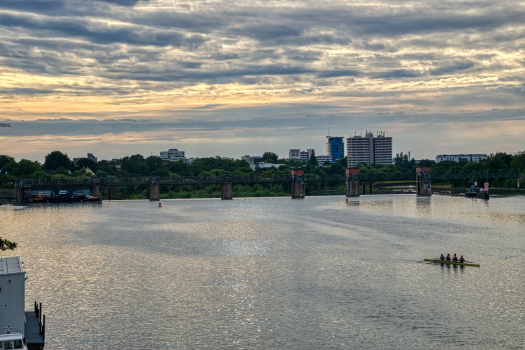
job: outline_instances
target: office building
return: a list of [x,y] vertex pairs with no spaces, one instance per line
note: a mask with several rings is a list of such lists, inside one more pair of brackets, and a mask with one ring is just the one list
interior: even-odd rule
[[320,155],[315,157],[319,166],[323,166],[323,165],[332,163],[332,158],[330,156],[324,155]]
[[478,162],[487,158],[487,154],[461,154],[449,155],[443,154],[445,155],[440,155],[436,156],[436,163],[438,163],[442,161],[450,161],[459,162],[463,159],[467,160],[469,162]]
[[169,149],[168,151],[164,151],[160,152],[160,158],[161,158],[163,162],[176,162],[180,160],[185,161],[185,151],[180,151],[176,149]]
[[301,158],[300,153],[301,153],[300,149],[289,149],[289,160],[301,160]]
[[364,137],[361,135],[356,135],[347,139],[347,153],[348,167],[355,167],[360,164],[374,164],[387,165],[392,164],[392,137],[386,137],[384,132],[380,132],[374,137],[373,133],[367,131]]
[[261,156],[254,156],[246,155],[241,157],[241,160],[245,160],[246,161],[251,165],[255,164],[261,161],[262,161],[263,157]]
[[326,155],[332,158],[332,162],[336,162],[338,160],[343,158],[344,156],[344,146],[343,137],[338,137],[326,136],[328,140],[326,144]]
[[299,149],[289,149],[289,160],[297,160],[305,162],[309,162],[308,161],[314,152],[314,149],[307,149],[306,151],[302,151]]

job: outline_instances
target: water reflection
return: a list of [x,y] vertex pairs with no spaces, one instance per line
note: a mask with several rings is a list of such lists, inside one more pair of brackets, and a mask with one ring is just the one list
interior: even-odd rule
[[[484,201],[434,196],[430,198],[388,196],[362,196],[345,204],[345,197],[318,197],[297,201],[281,199],[163,201],[163,206],[145,201],[31,206],[24,210],[2,210],[0,217],[1,236],[18,242],[19,250],[9,254],[23,256],[28,276],[26,309],[34,299],[44,302],[49,326],[46,349],[149,349],[153,342],[166,349],[246,348],[253,349],[389,348],[400,349],[434,348],[438,343],[448,347],[483,348],[524,348],[525,282],[522,277],[525,273],[525,207],[522,200],[511,198],[491,198],[489,207]],[[457,252],[481,264],[482,268],[418,263],[423,259],[447,252]]]
[[432,204],[431,197],[429,196],[417,196],[416,199],[416,208],[418,215],[431,215],[432,213],[432,209],[431,202]]

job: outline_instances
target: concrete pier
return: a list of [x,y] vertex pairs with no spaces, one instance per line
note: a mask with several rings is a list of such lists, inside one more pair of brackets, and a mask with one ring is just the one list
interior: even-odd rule
[[154,177],[156,178],[150,178],[150,182],[148,186],[149,192],[149,200],[152,201],[159,201],[160,199],[160,191],[159,187],[158,178]]
[[305,197],[305,189],[304,174],[304,170],[302,169],[292,169],[291,172],[293,180],[292,187],[292,199],[304,199]]
[[360,196],[359,189],[359,182],[358,177],[359,169],[357,168],[347,168],[346,171],[346,197],[353,197]]
[[16,180],[14,184],[14,201],[16,205],[21,205],[23,204],[24,196],[24,185],[22,180]]
[[420,167],[416,167],[416,179],[417,195],[422,196],[430,196],[432,195],[431,184],[430,171],[430,167],[426,166],[422,166]]
[[221,184],[221,200],[232,200],[233,198],[233,186],[231,182],[224,182],[222,183]]
[[92,194],[90,194],[94,197],[99,197],[101,201],[102,199],[102,189],[101,180],[99,179],[93,179],[92,190],[91,189]]
[[233,185],[232,183],[229,175],[225,175],[221,176],[221,200],[232,200],[233,198]]

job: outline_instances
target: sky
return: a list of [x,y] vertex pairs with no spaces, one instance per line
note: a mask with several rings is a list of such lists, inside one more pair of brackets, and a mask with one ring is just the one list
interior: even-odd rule
[[259,1],[212,0],[0,0],[0,123],[9,123],[11,128],[0,128],[0,154],[40,161],[52,150],[61,150],[73,158],[93,153],[100,159],[112,159],[134,154],[155,155],[172,147],[186,151],[186,157],[262,155],[266,150],[287,158],[289,148],[314,148],[317,155],[325,154],[326,135],[349,137],[359,133],[383,131],[393,138],[393,153],[410,152],[415,159],[434,159],[437,154],[516,152],[525,149],[525,1],[372,0],[368,1],[306,0]]

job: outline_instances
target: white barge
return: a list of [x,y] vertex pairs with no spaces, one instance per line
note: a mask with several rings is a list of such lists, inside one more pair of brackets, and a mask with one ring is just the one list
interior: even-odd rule
[[24,311],[25,307],[25,282],[26,278],[23,263],[19,257],[8,257],[6,258],[0,258],[0,349],[19,349],[38,350],[43,349],[45,337],[45,316],[42,315],[42,307],[35,302],[34,311]]

